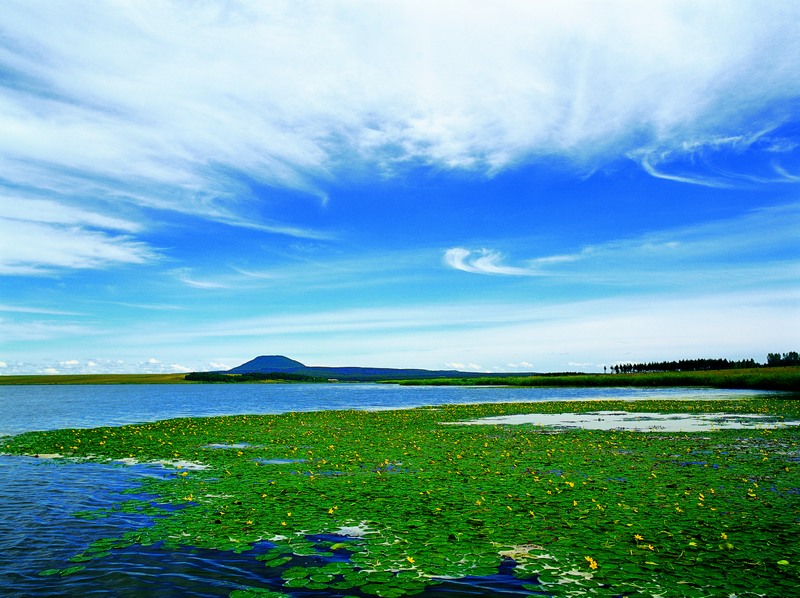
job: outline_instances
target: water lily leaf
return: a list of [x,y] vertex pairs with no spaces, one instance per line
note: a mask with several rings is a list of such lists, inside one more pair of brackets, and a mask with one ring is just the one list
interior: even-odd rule
[[292,557],[288,556],[282,557],[274,557],[267,560],[262,559],[265,566],[273,568],[277,568],[282,566],[291,561],[292,561]]
[[64,568],[59,571],[59,575],[64,576],[68,576],[83,570],[86,568],[84,565],[75,565],[75,566]]
[[37,574],[40,576],[50,576],[59,574],[61,571],[61,569],[49,569],[41,571]]
[[310,579],[304,577],[302,578],[292,578],[287,580],[284,584],[285,587],[290,588],[302,588],[307,587],[311,583]]

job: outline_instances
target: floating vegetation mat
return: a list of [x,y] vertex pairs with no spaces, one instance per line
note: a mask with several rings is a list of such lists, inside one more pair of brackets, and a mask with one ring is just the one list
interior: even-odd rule
[[[791,426],[766,427],[800,419],[800,401],[761,397],[731,401],[579,402],[445,406],[392,411],[337,411],[173,420],[114,428],[81,429],[28,433],[0,440],[0,449],[9,454],[58,455],[62,458],[196,464],[193,469],[175,466],[166,478],[144,478],[135,493],[156,497],[149,502],[132,499],[117,508],[151,514],[152,525],[92,543],[69,563],[42,572],[45,593],[47,575],[85,574],[96,560],[133,545],[156,546],[165,551],[186,547],[246,553],[263,565],[264,579],[234,589],[230,596],[398,596],[433,592],[432,586],[505,577],[519,594],[627,596],[795,596],[800,583],[800,430]],[[473,423],[476,419],[523,414],[578,414],[598,411],[657,414],[726,414],[725,418],[757,422],[758,428],[714,429],[697,432],[609,430]],[[79,513],[81,518],[105,516],[99,510]]]

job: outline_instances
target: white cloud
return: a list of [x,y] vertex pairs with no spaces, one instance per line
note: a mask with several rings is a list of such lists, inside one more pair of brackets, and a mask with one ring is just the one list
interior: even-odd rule
[[210,290],[215,289],[224,289],[229,288],[230,285],[224,282],[208,280],[199,280],[192,277],[192,270],[189,268],[180,268],[172,271],[171,273],[180,281],[186,285],[193,288]]
[[518,363],[510,363],[506,364],[506,367],[512,370],[518,370],[526,368],[532,368],[536,367],[533,364],[526,361],[523,361]]
[[700,295],[670,294],[636,295],[597,300],[560,303],[486,302],[345,310],[224,321],[213,323],[198,323],[190,329],[136,331],[136,335],[116,340],[132,348],[142,344],[142,335],[165,351],[186,353],[186,347],[211,346],[232,355],[243,355],[242,362],[264,352],[266,347],[277,347],[276,351],[311,364],[441,368],[441,363],[462,370],[481,363],[517,363],[519,355],[525,355],[536,371],[565,371],[569,362],[602,364],[620,361],[647,361],[679,358],[690,355],[738,358],[742,355],[763,360],[768,352],[793,350],[800,321],[800,294],[796,289],[779,291],[738,291]]
[[0,318],[0,336],[5,342],[20,341],[50,341],[55,339],[71,337],[83,337],[97,333],[92,329],[83,325],[72,323],[56,323],[38,320],[21,322],[17,322]]
[[501,264],[504,257],[500,252],[488,249],[471,250],[456,246],[445,251],[444,260],[447,265],[455,269],[472,273],[496,275],[529,276],[539,274],[539,272],[533,269],[505,266]]
[[153,358],[149,358],[146,362],[148,364],[154,365],[157,364],[162,364],[160,363],[162,362],[157,359]]
[[76,366],[80,364],[81,363],[77,360],[73,359],[72,360],[68,360],[59,362],[59,363],[61,367]]
[[104,229],[114,229],[129,232],[138,232],[141,228],[141,224],[93,212],[47,199],[33,199],[16,196],[2,197],[3,212],[2,216],[4,219],[62,225],[83,226]]
[[5,304],[0,304],[0,312],[28,313],[29,314],[57,315],[62,316],[72,316],[83,315],[82,313],[76,312],[28,306],[21,306]]
[[77,269],[105,267],[110,264],[142,264],[156,258],[154,252],[144,244],[127,236],[111,235],[103,231],[74,227],[55,226],[48,223],[11,220],[0,217],[0,274],[17,275],[46,274],[56,269],[64,268]]
[[486,372],[487,370],[480,365],[473,363],[450,362],[445,364],[446,368],[460,371],[479,372]]
[[[52,206],[60,226],[72,219],[96,228],[134,231],[132,221],[114,215],[116,204],[177,211],[293,236],[317,238],[325,234],[281,222],[279,214],[252,215],[250,183],[294,189],[327,198],[324,188],[331,179],[394,172],[408,164],[475,170],[489,175],[537,157],[556,156],[590,170],[626,155],[638,160],[656,176],[718,185],[724,174],[706,178],[668,171],[668,163],[715,150],[756,144],[789,118],[798,93],[794,77],[800,67],[800,6],[795,2],[626,2],[493,3],[471,2],[330,3],[316,6],[251,2],[217,4],[96,2],[44,3],[11,0],[4,4],[4,45],[0,64],[10,76],[0,103],[0,168],[8,185],[27,190]],[[125,238],[83,233],[82,240],[103,256],[89,261],[90,266],[147,259],[144,248]],[[71,267],[88,262],[85,251],[68,260],[41,256],[44,266]],[[94,199],[96,211],[81,211],[69,205],[76,199]],[[29,257],[12,264],[14,271],[38,270]],[[777,134],[766,148],[786,147]],[[775,174],[785,167],[773,161]]]
[[453,269],[476,274],[495,274],[511,276],[569,274],[583,279],[626,284],[633,280],[640,283],[656,283],[670,273],[670,285],[682,280],[693,282],[700,276],[706,279],[706,285],[714,281],[741,283],[738,279],[748,275],[753,283],[770,280],[797,281],[800,253],[796,248],[797,232],[800,228],[800,202],[750,211],[739,217],[661,231],[584,247],[572,254],[540,257],[526,260],[523,267],[502,265],[503,255],[498,251],[487,249],[472,250],[461,247],[450,248],[444,252],[444,263]]
[[2,361],[0,361],[0,368],[7,368],[8,366],[8,364],[6,362]]

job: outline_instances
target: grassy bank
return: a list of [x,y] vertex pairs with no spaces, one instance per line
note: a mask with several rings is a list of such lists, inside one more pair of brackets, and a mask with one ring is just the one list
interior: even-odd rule
[[[166,479],[145,479],[143,489],[157,496],[156,504],[171,505],[155,519],[154,525],[91,544],[70,563],[56,564],[44,574],[90,575],[94,558],[109,558],[115,547],[164,542],[164,548],[182,545],[250,553],[264,565],[263,578],[231,593],[237,597],[270,591],[274,597],[318,589],[321,595],[400,596],[420,592],[448,577],[491,576],[512,559],[521,590],[559,596],[572,594],[692,596],[727,595],[792,596],[800,579],[800,444],[796,427],[687,433],[576,430],[557,432],[532,426],[442,425],[496,415],[614,410],[703,413],[722,412],[800,419],[800,402],[775,398],[755,398],[730,401],[555,402],[449,406],[378,412],[342,411],[174,420],[121,427],[28,433],[0,441],[0,450],[15,454],[58,454],[71,458],[159,460],[203,464],[207,469],[178,468]],[[131,500],[120,506],[78,514],[88,519],[124,510],[154,513],[152,501]]]
[[185,373],[170,373],[168,374],[85,374],[63,375],[22,375],[0,376],[0,385],[53,385],[64,384],[68,385],[85,384],[173,384],[193,383],[185,380]]
[[401,380],[395,382],[405,385],[495,385],[541,387],[653,387],[657,386],[670,387],[691,386],[721,388],[800,391],[800,367],[763,368],[704,371],[621,374],[594,374],[515,376],[502,376],[496,375],[474,378],[443,378],[420,380]]

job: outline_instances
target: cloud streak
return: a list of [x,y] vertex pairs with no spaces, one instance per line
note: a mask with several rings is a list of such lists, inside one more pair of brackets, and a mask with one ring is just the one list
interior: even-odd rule
[[444,252],[443,261],[449,268],[473,274],[515,276],[568,276],[588,282],[593,280],[625,284],[656,282],[668,275],[671,285],[685,279],[696,284],[698,275],[708,282],[719,281],[741,284],[739,278],[748,277],[752,283],[781,280],[796,283],[799,277],[800,252],[797,248],[798,231],[800,227],[800,202],[750,211],[741,217],[651,233],[632,238],[613,240],[597,245],[588,245],[571,254],[538,257],[524,261],[522,266],[503,266],[504,255],[497,251],[488,249],[471,250],[461,247],[450,248]]
[[571,363],[657,360],[692,354],[701,346],[705,354],[733,357],[743,355],[765,359],[766,353],[795,342],[792,333],[800,323],[797,289],[780,292],[753,291],[686,296],[680,294],[627,296],[597,300],[532,305],[518,302],[478,302],[455,305],[424,304],[402,307],[321,311],[230,320],[196,326],[182,330],[150,330],[122,340],[134,351],[141,345],[143,336],[166,351],[211,342],[218,349],[245,360],[273,346],[308,364],[336,365],[411,366],[440,369],[448,364],[492,364],[491,369],[503,369],[523,356],[528,371],[563,371]]
[[445,250],[444,261],[447,266],[461,271],[480,274],[515,276],[530,276],[539,274],[539,272],[533,269],[508,266],[501,264],[504,257],[500,252],[488,249],[471,250],[460,247],[456,247]]
[[46,275],[65,269],[89,269],[124,264],[144,264],[157,258],[156,253],[144,243],[125,235],[115,235],[102,231],[76,227],[55,226],[48,223],[12,221],[0,217],[0,275]]
[[[5,4],[0,65],[7,74],[0,104],[0,169],[9,188],[24,189],[57,206],[60,223],[88,216],[68,207],[79,197],[99,205],[91,223],[102,228],[136,228],[116,216],[114,204],[184,213],[288,236],[325,238],[329,233],[282,221],[279,212],[253,217],[245,208],[258,198],[252,188],[292,189],[327,200],[330,181],[398,172],[417,165],[478,172],[487,176],[542,157],[558,157],[589,171],[629,155],[653,175],[686,183],[723,186],[736,176],[691,176],[669,170],[670,163],[719,150],[719,139],[735,138],[748,147],[757,147],[760,131],[773,130],[792,118],[798,94],[793,75],[800,70],[800,6],[792,2],[750,3],[629,2],[540,4],[459,2],[335,3],[308,10],[301,4],[228,3],[222,4],[88,2],[60,4],[13,1]],[[118,247],[118,257],[96,261],[42,258],[42,268],[145,260],[142,250],[125,237],[92,236],[100,253]],[[29,255],[5,271],[39,271]],[[484,256],[483,270],[494,268],[491,256]]]

